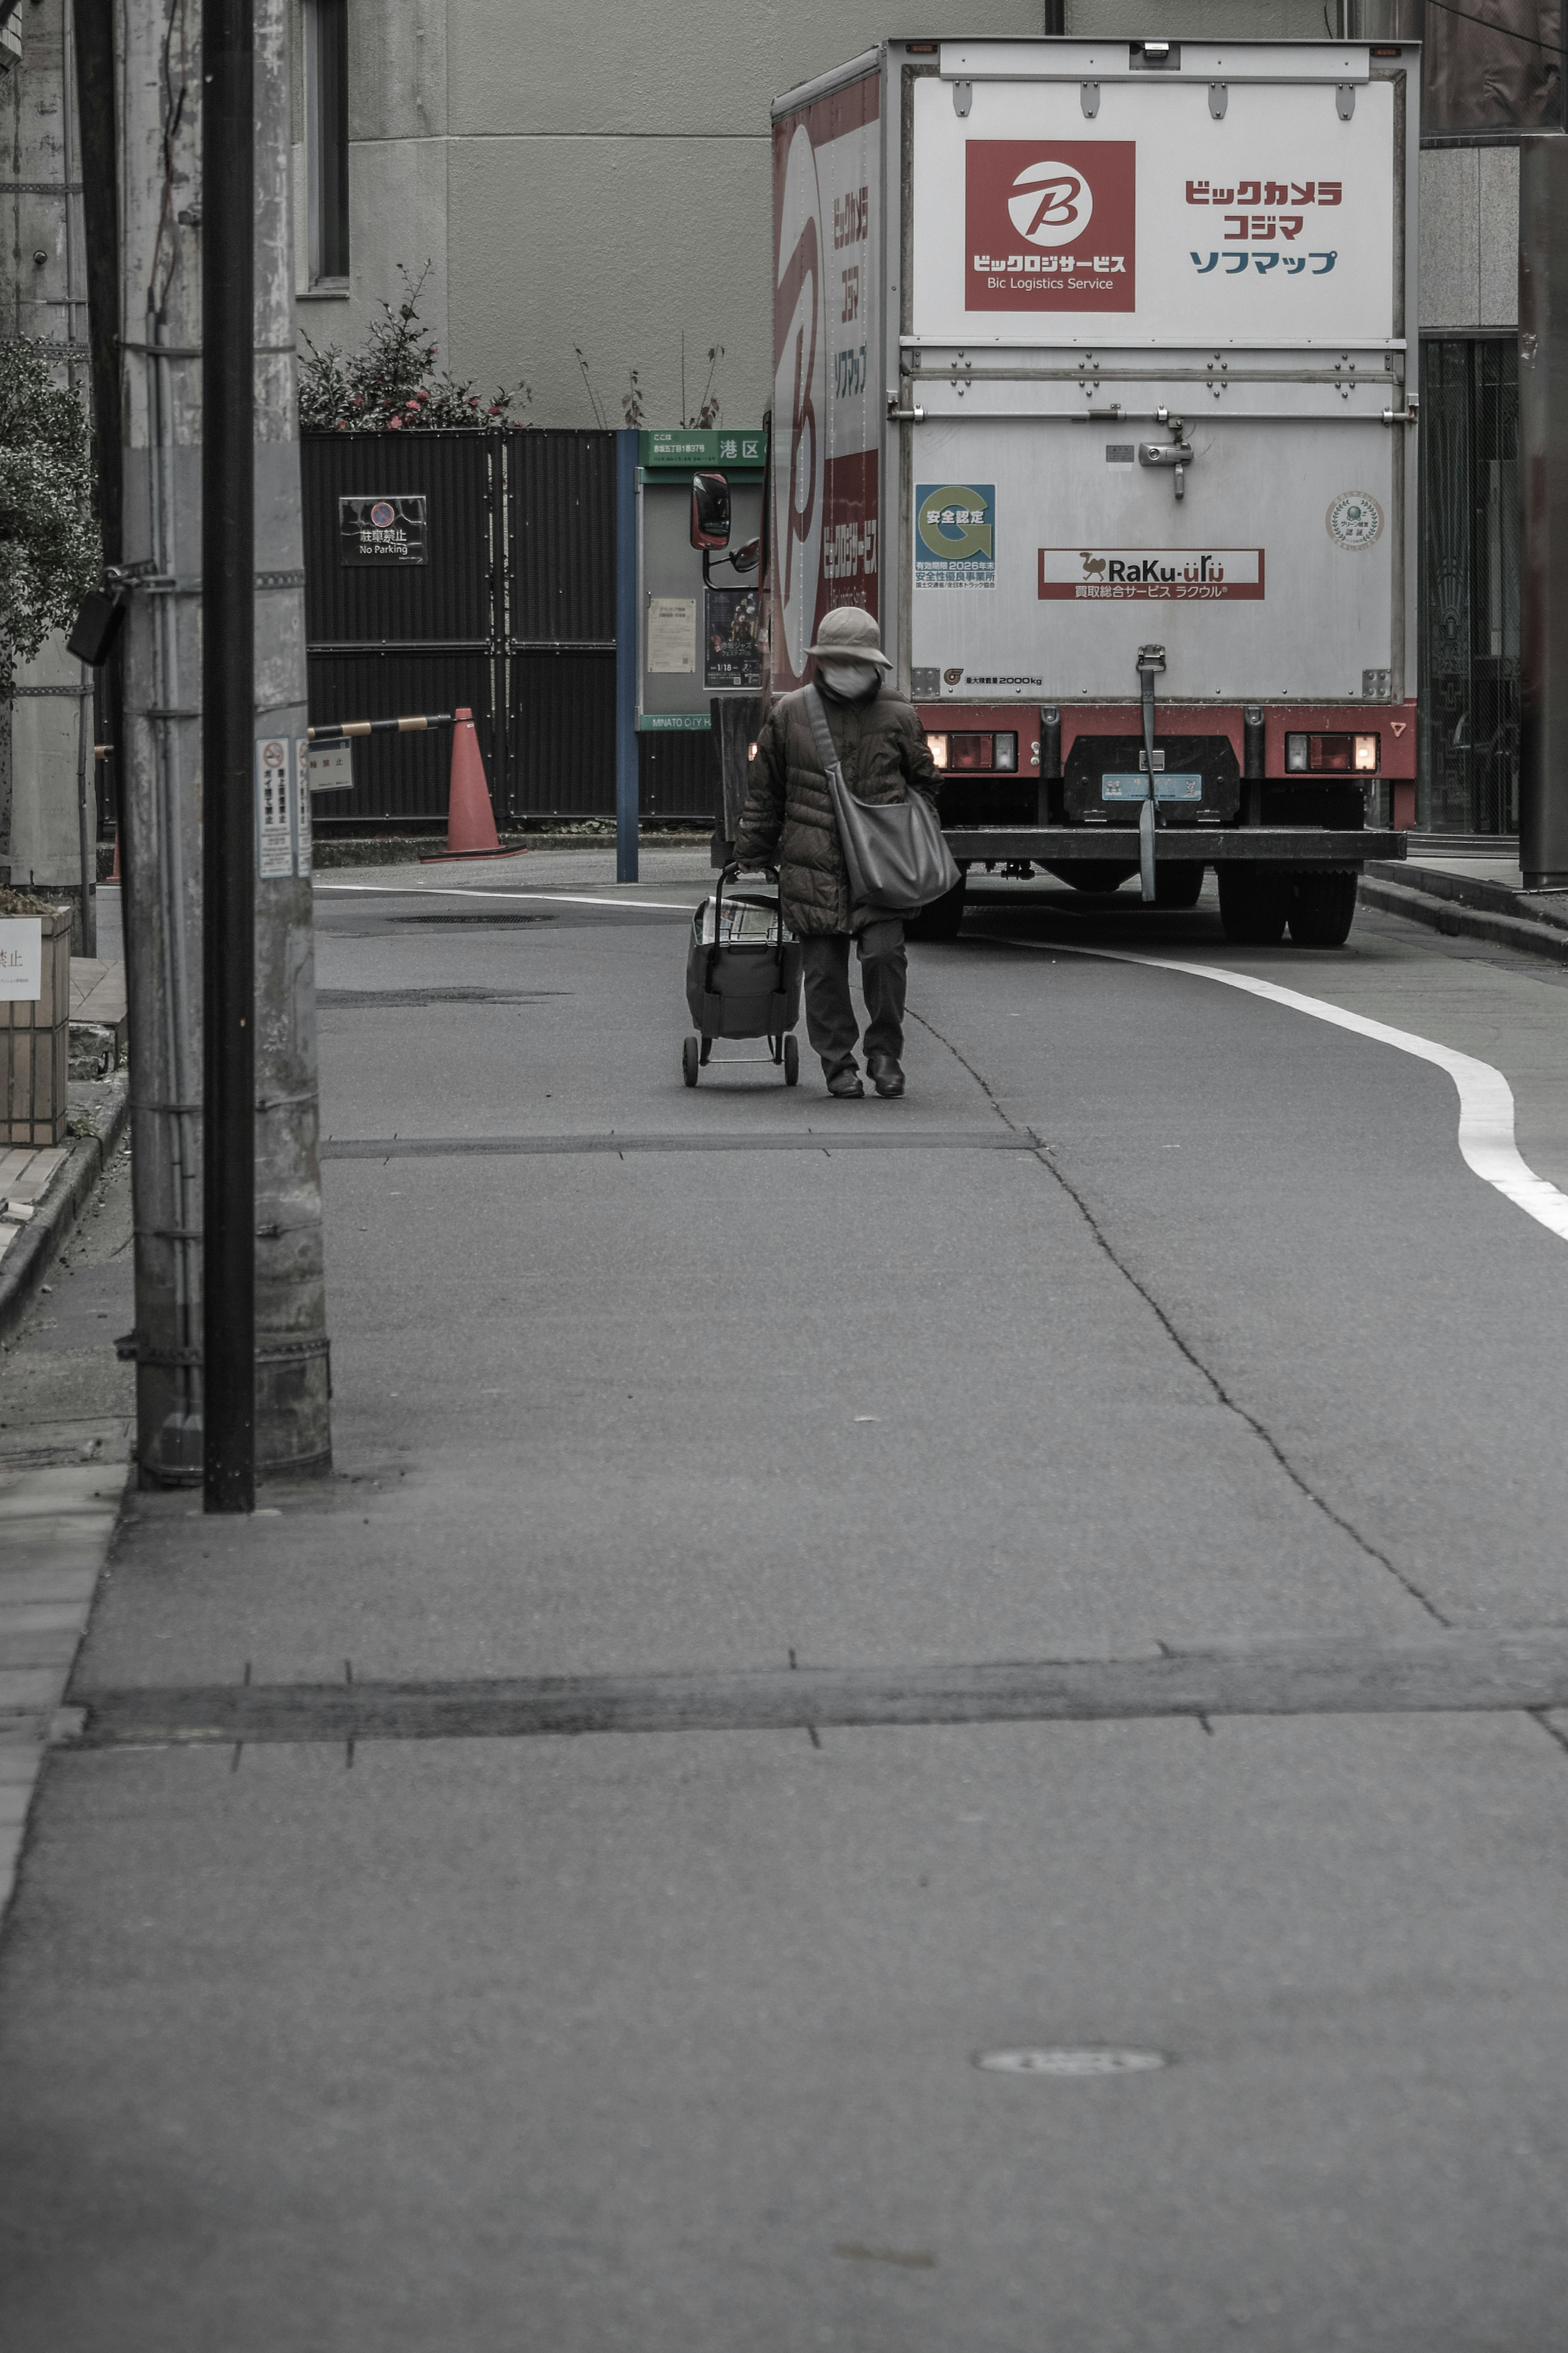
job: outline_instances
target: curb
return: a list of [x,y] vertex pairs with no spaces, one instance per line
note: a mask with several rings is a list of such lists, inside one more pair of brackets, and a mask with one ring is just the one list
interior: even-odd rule
[[25,1314],[63,1244],[68,1240],[87,1201],[121,1142],[129,1119],[129,1072],[122,1071],[113,1076],[97,1134],[71,1139],[72,1148],[61,1172],[36,1214],[0,1260],[0,1338],[9,1338]]
[[[313,864],[318,872],[358,866],[416,863],[426,858],[445,859],[448,854],[439,833],[414,837],[360,837],[340,842],[317,835],[313,848]],[[545,830],[527,833],[501,830],[500,856],[523,850],[590,852],[615,850],[616,836],[613,825],[592,834]],[[642,849],[708,849],[711,830],[675,826],[669,831],[644,827],[640,835]]]
[[1388,871],[1374,864],[1364,871],[1358,888],[1358,903],[1415,922],[1451,937],[1469,937],[1568,965],[1568,930],[1559,915],[1522,916],[1492,907],[1468,904],[1457,896],[1391,880]]

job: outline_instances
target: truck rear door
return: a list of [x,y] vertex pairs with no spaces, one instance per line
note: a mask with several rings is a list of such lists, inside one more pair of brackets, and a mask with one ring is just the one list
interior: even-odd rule
[[1398,702],[1406,694],[1415,512],[1411,413],[1415,379],[1413,266],[1405,232],[1415,143],[1402,53],[1383,63],[1364,45],[1121,42],[948,43],[911,91],[908,299],[900,398],[916,405],[903,568],[912,683],[921,701],[1121,701],[1135,695],[1138,645],[1163,641],[1169,697],[1331,705]]

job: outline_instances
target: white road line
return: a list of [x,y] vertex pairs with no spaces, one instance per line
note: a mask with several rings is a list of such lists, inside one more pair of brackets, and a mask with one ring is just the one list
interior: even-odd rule
[[388,895],[456,895],[503,900],[511,902],[539,901],[601,907],[612,911],[676,912],[689,915],[696,911],[693,903],[658,902],[628,900],[614,901],[588,895],[540,891],[531,888],[519,891],[487,890],[474,886],[386,886],[343,883],[317,883],[317,892]]
[[1514,1131],[1514,1097],[1505,1075],[1494,1066],[1440,1043],[1274,983],[1237,971],[1109,949],[1068,946],[1064,944],[1010,940],[1005,944],[1051,954],[1063,953],[1101,957],[1200,977],[1258,997],[1430,1062],[1447,1072],[1458,1092],[1460,1111],[1458,1139],[1461,1155],[1472,1172],[1560,1239],[1568,1240],[1568,1196],[1531,1169],[1518,1150]]

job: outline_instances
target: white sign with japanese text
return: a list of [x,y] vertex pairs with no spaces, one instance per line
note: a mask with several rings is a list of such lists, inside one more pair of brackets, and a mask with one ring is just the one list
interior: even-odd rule
[[913,329],[923,341],[963,347],[983,344],[1375,346],[1395,337],[1394,92],[1387,80],[1359,84],[1347,121],[1329,83],[1235,83],[1221,120],[1211,117],[1206,83],[1143,76],[1100,83],[1098,115],[1086,121],[1077,83],[973,82],[971,112],[956,116],[950,86],[931,77],[915,84]]
[[649,674],[683,675],[696,672],[697,598],[650,595],[647,598],[646,668]]
[[25,1002],[39,1000],[42,993],[42,937],[40,918],[0,918],[0,1001]]
[[290,741],[282,737],[258,737],[255,742],[255,768],[258,876],[261,881],[292,879],[294,869]]

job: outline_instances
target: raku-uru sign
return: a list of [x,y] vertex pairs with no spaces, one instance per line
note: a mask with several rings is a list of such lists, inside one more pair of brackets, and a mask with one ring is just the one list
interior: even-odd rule
[[1261,600],[1265,594],[1265,552],[1262,548],[1096,549],[1039,548],[1037,596],[1042,600],[1221,602],[1235,599]]

